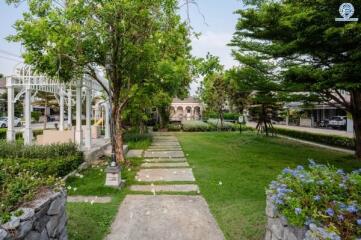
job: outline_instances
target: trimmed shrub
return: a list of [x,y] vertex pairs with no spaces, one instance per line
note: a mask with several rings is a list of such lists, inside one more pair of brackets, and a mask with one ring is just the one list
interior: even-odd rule
[[170,131],[177,132],[182,130],[182,124],[180,123],[170,123],[172,124],[168,124],[168,131]]
[[57,189],[63,185],[61,178],[77,168],[83,161],[83,157],[82,153],[78,151],[75,144],[63,144],[44,146],[25,146],[20,143],[7,144],[3,139],[0,143],[0,200],[0,222],[3,223],[8,221],[11,216],[11,212],[17,209],[22,203],[30,200],[43,188]]
[[212,131],[216,130],[215,127],[207,123],[202,121],[190,120],[188,121],[183,121],[182,124],[183,131],[190,132],[201,132]]
[[40,118],[40,117],[42,114],[42,113],[37,111],[33,111],[32,113],[31,111],[31,117],[36,121],[34,122],[38,122]]
[[277,134],[279,134],[291,137],[305,140],[315,142],[332,146],[344,148],[354,150],[355,148],[355,142],[353,138],[350,138],[332,135],[319,134],[315,133],[304,132],[292,130],[281,128],[275,128]]
[[145,134],[136,133],[132,132],[128,132],[124,134],[123,139],[124,137],[124,142],[128,145],[129,149],[145,149],[149,147],[152,141],[152,135],[147,133]]
[[217,129],[224,131],[234,131],[239,130],[239,125],[233,123],[227,122],[223,122],[223,127],[221,127],[221,121],[217,119],[208,119],[207,123],[211,124],[212,125]]
[[[238,121],[239,115],[239,113],[225,113],[223,114],[224,120],[237,121]],[[219,117],[218,113],[212,112],[211,113],[207,113],[206,116],[208,118],[214,119],[218,119]]]
[[348,240],[355,239],[359,239],[361,235],[361,169],[350,173],[345,173],[343,170],[323,165],[317,165],[314,161],[310,160],[309,170],[300,165],[295,169],[287,168],[283,170],[282,174],[278,176],[277,181],[272,182],[267,192],[278,211],[291,225],[301,227],[306,226],[311,229],[310,233],[314,239],[344,239]]
[[[7,134],[7,130],[6,128],[2,128],[1,130],[0,128],[0,140],[2,139],[6,139]],[[33,130],[33,136],[35,137],[42,134],[43,132],[43,130],[41,129],[37,130]],[[15,137],[18,141],[19,140],[23,139],[23,133],[21,132],[16,132]]]

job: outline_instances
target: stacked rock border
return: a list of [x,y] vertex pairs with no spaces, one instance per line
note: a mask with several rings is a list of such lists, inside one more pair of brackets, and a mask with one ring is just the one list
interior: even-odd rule
[[21,215],[17,217],[13,216],[10,221],[0,226],[0,240],[64,240],[68,239],[66,226],[67,222],[67,218],[65,206],[66,204],[66,191],[55,192],[48,190],[46,190],[35,200],[24,205],[25,207],[20,208]]
[[287,222],[287,220],[279,214],[276,207],[271,199],[271,195],[267,195],[266,210],[267,221],[266,230],[265,240],[303,240],[307,239],[306,234],[308,230],[306,227],[302,228],[290,226]]

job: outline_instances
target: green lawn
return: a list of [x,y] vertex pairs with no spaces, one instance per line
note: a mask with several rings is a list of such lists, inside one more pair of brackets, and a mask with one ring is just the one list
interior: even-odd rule
[[[116,214],[121,202],[129,192],[128,187],[133,184],[135,175],[139,168],[142,159],[131,159],[132,165],[128,168],[122,170],[122,179],[126,181],[125,186],[120,190],[104,186],[105,180],[105,166],[96,166],[83,171],[81,173],[84,177],[71,177],[66,181],[66,185],[72,187],[68,191],[68,195],[77,195],[108,196],[112,196],[112,202],[107,204],[75,203],[67,203],[68,225],[69,239],[74,240],[102,240],[106,235]],[[77,191],[73,191],[75,187]]]
[[265,222],[265,189],[272,180],[286,167],[294,167],[298,165],[308,165],[308,159],[312,158],[319,163],[331,164],[346,170],[350,170],[361,167],[361,162],[354,161],[353,156],[338,152],[307,146],[283,139],[259,136],[252,132],[234,133],[216,133],[176,133],[192,167],[197,181],[200,187],[201,193],[207,201],[211,210],[227,239],[263,239]]

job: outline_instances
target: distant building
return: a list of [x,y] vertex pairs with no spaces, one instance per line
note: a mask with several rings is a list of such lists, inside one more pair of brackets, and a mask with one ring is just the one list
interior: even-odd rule
[[174,98],[170,109],[170,120],[173,121],[194,120],[198,120],[202,119],[202,115],[204,110],[204,107],[203,103],[199,100],[193,97],[187,97],[189,98],[182,99]]

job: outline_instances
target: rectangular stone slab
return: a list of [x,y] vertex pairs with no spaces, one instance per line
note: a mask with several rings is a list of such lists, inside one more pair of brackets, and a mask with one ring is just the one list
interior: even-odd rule
[[181,145],[177,142],[153,142],[151,146],[179,146]]
[[89,196],[68,196],[67,198],[67,202],[73,202],[77,203],[81,202],[88,203],[109,203],[113,200],[112,199],[111,197],[107,197]]
[[199,196],[157,195],[127,195],[119,208],[116,218],[112,225],[110,234],[106,238],[106,240],[198,240],[223,240],[224,237],[219,227],[210,212],[207,204],[203,197]]
[[184,157],[184,155],[183,151],[145,151],[144,156],[146,158],[170,158],[168,157],[175,158]]
[[148,148],[148,151],[181,151],[183,150],[179,147],[175,148],[162,147],[160,148]]
[[143,154],[143,150],[130,150],[128,151],[126,156],[130,158],[141,158]]
[[195,181],[191,168],[176,168],[178,169],[173,168],[169,168],[167,169],[142,169],[138,172],[136,176],[136,180],[140,182],[154,182],[163,181],[167,182],[180,181]]
[[183,162],[187,161],[186,158],[171,158],[167,157],[169,158],[149,158],[143,160],[146,162]]
[[186,162],[182,162],[166,163],[161,163],[163,162],[157,163],[152,163],[146,162],[148,163],[144,163],[140,166],[143,168],[161,167],[165,168],[172,167],[189,167],[189,164]]
[[132,191],[145,192],[151,192],[155,193],[160,192],[198,192],[199,190],[198,186],[194,184],[181,184],[179,185],[134,185],[130,187],[131,192]]

